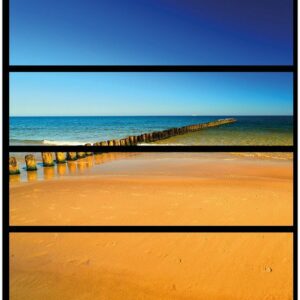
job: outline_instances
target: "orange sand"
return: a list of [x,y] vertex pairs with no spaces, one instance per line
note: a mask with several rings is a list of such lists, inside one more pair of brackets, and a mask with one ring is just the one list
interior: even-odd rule
[[10,280],[11,300],[72,299],[80,300],[89,299],[131,299],[160,299],[249,300],[271,299],[276,300],[292,300],[293,257],[292,252],[292,235],[287,233],[157,233],[68,233],[64,234],[48,233],[15,233],[10,236]]
[[[50,180],[23,182],[11,182],[10,191],[10,224],[15,225],[288,225],[292,224],[293,205],[292,160],[257,159],[217,153],[153,153],[127,154],[105,154],[94,158],[65,166],[64,173],[53,168],[44,171],[44,177]],[[114,158],[108,161],[104,159],[105,155]],[[69,171],[70,175],[61,176]]]

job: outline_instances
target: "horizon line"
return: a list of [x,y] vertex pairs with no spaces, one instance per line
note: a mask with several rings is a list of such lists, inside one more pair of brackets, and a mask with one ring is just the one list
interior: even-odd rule
[[250,116],[248,117],[255,116],[294,116],[294,114],[261,114],[253,115],[255,114],[243,115],[236,114],[216,115],[196,115],[190,114],[192,115],[15,115],[9,116],[9,118],[14,117],[217,117],[234,116],[238,117],[239,116]]

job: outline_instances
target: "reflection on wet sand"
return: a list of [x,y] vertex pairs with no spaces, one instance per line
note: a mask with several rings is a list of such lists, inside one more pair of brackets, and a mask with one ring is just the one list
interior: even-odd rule
[[69,174],[76,174],[76,162],[69,161],[67,164],[68,166]]
[[78,170],[80,173],[85,173],[83,172],[87,169],[88,165],[87,161],[84,159],[79,159],[81,160],[77,162],[77,166]]
[[44,179],[47,180],[51,179],[53,178],[55,174],[55,170],[54,167],[44,167],[43,169]]
[[37,171],[28,171],[26,172],[27,174],[27,179],[29,182],[34,181],[35,181],[39,178],[38,177]]
[[14,175],[10,175],[9,178],[9,182],[12,183],[12,182],[15,183],[19,183],[21,181],[21,177],[20,174],[16,174]]
[[[19,182],[41,180],[49,180],[54,178],[58,178],[62,176],[71,175],[82,175],[90,173],[90,172],[93,167],[107,163],[114,162],[114,164],[121,160],[130,160],[136,158],[139,160],[144,156],[140,153],[122,152],[124,153],[114,152],[109,152],[107,153],[99,153],[79,159],[75,161],[68,161],[65,163],[61,163],[57,164],[53,167],[45,167],[44,168],[38,157],[37,171],[25,171],[26,166],[19,161],[22,171],[19,177],[14,175],[10,175],[10,182],[14,184]],[[278,160],[285,161],[291,160],[293,157],[291,153],[275,153],[233,153],[229,154],[231,159],[235,158],[239,156],[248,158],[261,159],[266,159],[274,162]]]
[[67,168],[66,164],[57,164],[57,175],[62,176],[66,175]]
[[110,152],[111,153],[107,153],[95,154],[94,157],[94,162],[96,165],[111,161],[116,160],[124,159],[127,158],[132,157],[138,155],[138,153],[129,153],[123,152],[118,153]]
[[[54,167],[44,167],[40,157],[39,153],[35,153],[37,160],[37,171],[25,171],[26,167],[23,161],[23,156],[17,156],[18,161],[23,171],[21,173],[19,177],[18,176],[10,175],[10,182],[13,183],[28,181],[28,182],[38,180],[49,180],[58,177],[69,175],[83,174],[96,165],[104,164],[105,163],[137,156],[140,153],[116,153],[113,152],[109,153],[99,153],[76,160],[72,161],[67,161],[64,163],[57,163],[57,158]],[[65,158],[65,154],[61,158],[61,162]]]
[[88,168],[90,168],[94,165],[94,161],[93,156],[87,156],[86,158],[88,166]]
[[[122,154],[123,159],[119,159],[88,168],[88,159],[68,163],[66,177],[58,177],[54,168],[56,177],[51,180],[43,180],[44,172],[42,166],[27,175],[38,175],[38,181],[31,183],[10,184],[11,222],[15,225],[22,225],[26,221],[27,225],[182,225],[216,225],[216,220],[219,225],[291,225],[293,213],[293,160],[265,160],[235,156],[225,153],[139,153],[134,155]],[[106,160],[113,158],[116,154],[106,154],[101,157]],[[26,181],[26,174],[25,170],[20,179]]]

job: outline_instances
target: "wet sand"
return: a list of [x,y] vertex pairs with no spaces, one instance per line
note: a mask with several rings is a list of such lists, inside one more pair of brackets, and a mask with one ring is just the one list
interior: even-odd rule
[[[16,182],[19,180],[11,180],[10,189],[10,224],[15,225],[291,225],[293,212],[293,190],[292,175],[293,171],[291,159],[279,159],[248,157],[218,153],[147,153],[125,154],[111,153],[88,158],[89,159],[56,168],[40,168],[40,173],[31,173],[32,178],[27,182]],[[26,176],[26,172],[22,170],[22,176]]]
[[292,300],[293,255],[292,250],[292,235],[287,233],[125,233],[13,233],[10,238],[10,288],[12,300],[85,299],[162,299],[249,300],[271,299],[276,300]]

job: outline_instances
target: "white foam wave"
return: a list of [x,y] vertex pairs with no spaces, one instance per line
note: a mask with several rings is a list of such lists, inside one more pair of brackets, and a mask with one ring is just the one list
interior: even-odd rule
[[87,143],[75,141],[55,141],[47,140],[43,140],[43,144],[48,145],[73,145],[71,146],[83,145]]
[[160,144],[156,143],[158,144],[150,143],[138,143],[139,146],[181,146],[186,144],[176,143],[158,143]]

